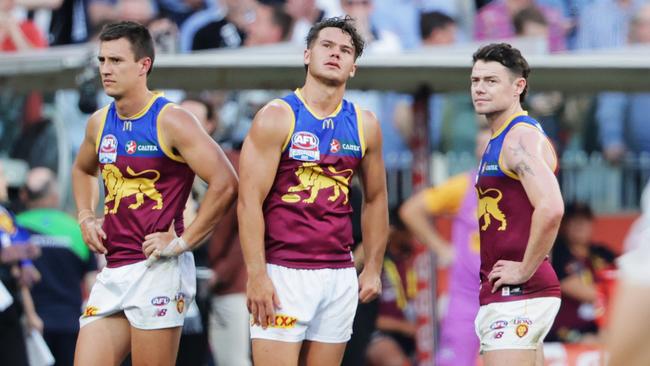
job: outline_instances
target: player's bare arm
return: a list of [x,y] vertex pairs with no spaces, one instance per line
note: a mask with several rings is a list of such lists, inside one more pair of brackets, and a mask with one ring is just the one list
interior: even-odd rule
[[[210,233],[218,221],[232,205],[237,195],[237,175],[231,164],[217,143],[204,131],[199,122],[191,113],[176,105],[170,105],[160,115],[159,129],[162,142],[181,157],[196,174],[207,183],[208,187],[195,219],[185,230],[182,236],[184,243],[173,251],[174,256],[186,250],[191,250],[201,243],[204,238]],[[143,250],[148,258],[157,249],[162,251],[174,237],[174,232],[153,233],[146,236],[143,245]]]
[[96,112],[89,118],[86,129],[85,135],[74,163],[72,167],[72,175],[73,193],[77,208],[78,214],[78,218],[84,241],[93,252],[97,253],[106,254],[107,252],[102,242],[106,235],[101,227],[101,222],[95,216],[95,210],[97,206],[99,198],[99,191],[97,179],[98,169],[98,163],[96,149],[96,140],[104,113],[101,110]]
[[454,254],[452,245],[442,238],[433,225],[429,221],[430,214],[427,208],[427,204],[426,200],[427,190],[424,190],[409,198],[401,207],[399,213],[402,220],[411,232],[414,233],[418,240],[424,244],[436,254],[439,264],[444,266],[452,262]]
[[524,126],[515,126],[505,138],[502,156],[506,168],[515,172],[524,188],[534,210],[532,216],[530,233],[524,257],[522,262],[515,262],[502,260],[497,262],[488,277],[493,284],[493,291],[505,284],[517,284],[522,283],[530,279],[551,249],[557,235],[564,210],[564,205],[557,179],[553,173],[557,163],[554,151],[543,134],[538,130]]
[[381,131],[377,119],[373,113],[363,110],[363,126],[366,145],[366,151],[361,163],[360,173],[364,191],[364,199],[361,222],[362,228],[364,255],[364,268],[359,277],[359,299],[363,302],[369,302],[381,293],[381,272],[388,234],[388,216],[386,178],[382,150],[382,142]]
[[274,317],[276,307],[280,306],[279,300],[272,283],[266,271],[266,261],[264,245],[264,234],[265,226],[262,208],[263,203],[272,186],[280,159],[282,148],[289,135],[293,116],[288,107],[277,101],[272,101],[264,107],[256,114],[249,132],[244,142],[240,158],[240,176],[238,208],[239,231],[243,254],[247,269],[248,276],[247,287],[247,305],[253,318],[253,323],[266,328]]

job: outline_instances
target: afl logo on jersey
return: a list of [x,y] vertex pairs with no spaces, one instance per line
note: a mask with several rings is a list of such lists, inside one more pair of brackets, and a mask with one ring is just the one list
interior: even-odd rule
[[320,159],[319,140],[317,136],[312,133],[304,131],[300,131],[293,134],[291,141],[291,146],[289,152],[290,157],[297,160],[306,161],[317,161]]
[[128,154],[134,154],[137,150],[137,144],[134,140],[129,140],[125,146],[125,149]]
[[341,149],[341,143],[337,139],[333,139],[330,144],[330,152],[333,153],[338,153]]
[[117,153],[118,142],[116,137],[112,134],[108,134],[103,137],[100,144],[99,151],[99,163],[106,164],[113,163],[116,161]]

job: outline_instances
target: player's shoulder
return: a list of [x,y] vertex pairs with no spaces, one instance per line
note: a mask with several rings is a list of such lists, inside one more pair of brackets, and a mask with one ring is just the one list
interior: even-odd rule
[[294,114],[292,106],[286,101],[283,99],[278,98],[272,100],[267,103],[259,110],[258,115],[263,117],[276,118],[286,119],[287,118],[293,117]]
[[292,108],[288,103],[281,99],[275,99],[270,101],[266,104],[257,112],[253,122],[253,127],[259,130],[282,130],[291,128],[291,125],[295,123],[295,116]]
[[506,134],[504,144],[518,144],[524,141],[535,141],[546,137],[544,131],[540,128],[538,123],[534,120],[527,122],[519,122],[512,126]]

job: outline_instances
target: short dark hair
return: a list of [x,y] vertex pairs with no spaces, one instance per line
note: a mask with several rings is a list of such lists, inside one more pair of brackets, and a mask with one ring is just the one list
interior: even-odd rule
[[214,122],[215,115],[214,106],[206,99],[200,96],[192,95],[187,95],[181,102],[181,103],[186,102],[193,102],[198,103],[202,105],[206,108],[206,119]]
[[451,17],[441,12],[437,11],[431,11],[431,12],[420,13],[420,34],[422,39],[429,37],[434,30],[441,29],[451,24],[456,24],[455,20]]
[[582,202],[570,202],[565,207],[564,222],[574,218],[584,218],[591,221],[594,219],[594,214],[589,204]]
[[154,45],[151,35],[146,27],[136,22],[128,21],[121,21],[107,24],[103,27],[99,37],[100,41],[110,41],[117,40],[121,38],[126,38],[129,42],[136,61],[141,59],[148,56],[151,60],[151,66],[147,73],[150,74],[153,68],[153,64],[155,56]]
[[354,19],[347,15],[344,17],[338,17],[326,18],[312,26],[306,38],[307,49],[311,47],[313,43],[317,38],[321,30],[325,28],[338,28],[351,36],[355,51],[355,60],[362,55],[365,43],[362,37],[358,32],[354,24]]
[[282,41],[286,41],[288,38],[292,29],[293,21],[292,17],[284,10],[284,6],[280,4],[275,4],[277,5],[272,5],[272,22],[276,25],[280,27],[282,31],[281,36]]
[[[478,61],[491,62],[489,61],[497,62],[510,70],[514,74],[527,80],[531,70],[528,63],[519,50],[506,43],[492,43],[478,49],[473,55],[473,65]],[[528,89],[528,82],[526,85],[520,96],[520,102],[524,102]]]
[[513,23],[516,35],[520,35],[523,33],[525,24],[528,22],[544,25],[544,26],[548,25],[548,21],[542,12],[538,7],[533,5],[525,8],[517,12],[513,17]]

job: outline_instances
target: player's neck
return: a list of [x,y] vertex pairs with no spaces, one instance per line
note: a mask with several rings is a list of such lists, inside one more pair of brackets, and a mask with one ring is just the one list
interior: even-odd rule
[[523,109],[518,101],[517,103],[513,103],[510,107],[504,110],[488,114],[485,115],[491,130],[493,134],[500,129],[513,115],[522,113]]
[[320,115],[325,116],[331,115],[336,109],[342,101],[345,90],[345,84],[338,86],[328,86],[308,78],[305,83],[305,84],[300,90],[301,95],[310,108]]
[[127,117],[134,116],[145,108],[155,93],[152,92],[145,87],[143,88],[133,89],[119,99],[115,99],[115,105],[117,113],[121,116]]

